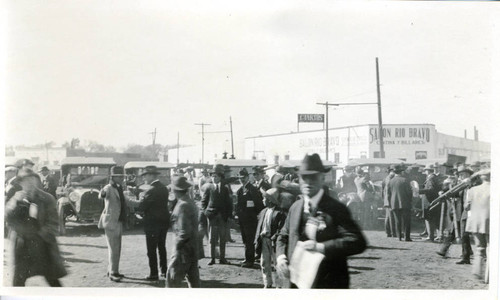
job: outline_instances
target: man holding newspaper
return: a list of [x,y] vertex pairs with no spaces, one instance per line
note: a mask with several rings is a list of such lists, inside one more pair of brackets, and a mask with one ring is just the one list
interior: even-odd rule
[[294,203],[290,209],[286,220],[277,241],[277,271],[280,277],[290,279],[290,288],[349,288],[349,279],[346,256],[362,253],[366,247],[366,242],[358,226],[352,218],[347,208],[337,200],[328,195],[328,190],[324,185],[325,173],[330,170],[324,167],[318,154],[306,155],[299,170],[301,195]]

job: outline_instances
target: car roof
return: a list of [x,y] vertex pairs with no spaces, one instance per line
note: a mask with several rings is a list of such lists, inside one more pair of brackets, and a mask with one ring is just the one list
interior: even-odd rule
[[113,158],[109,157],[66,157],[61,160],[61,165],[107,165],[111,166],[116,165],[116,163]]
[[266,162],[261,160],[245,159],[217,159],[216,161],[215,159],[215,164],[220,164],[231,167],[243,167],[262,166],[267,166]]
[[159,169],[175,168],[176,165],[171,163],[166,162],[150,161],[129,161],[124,165],[124,169],[137,168],[144,168],[147,166],[155,166]]
[[[285,160],[279,165],[286,168],[291,168],[300,167],[301,163],[302,165],[302,160]],[[333,166],[337,166],[334,163],[326,160],[322,160],[323,165],[326,166],[332,167]]]

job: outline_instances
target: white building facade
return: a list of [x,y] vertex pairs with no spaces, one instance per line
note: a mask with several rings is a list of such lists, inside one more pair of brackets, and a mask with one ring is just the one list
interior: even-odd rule
[[[491,147],[489,143],[452,136],[437,132],[434,124],[383,124],[383,130],[384,150],[386,158],[397,158],[409,161],[432,159],[445,159],[450,154],[465,156],[468,162],[489,159],[491,154]],[[326,130],[315,130],[265,136],[249,137],[245,139],[244,150],[244,158],[248,159],[255,158],[265,160],[269,163],[277,163],[289,159],[302,159],[306,153],[318,153],[322,158],[326,158]],[[378,125],[374,124],[362,125],[329,129],[328,160],[338,164],[347,163],[350,159],[361,158],[375,158],[380,157],[380,142]]]

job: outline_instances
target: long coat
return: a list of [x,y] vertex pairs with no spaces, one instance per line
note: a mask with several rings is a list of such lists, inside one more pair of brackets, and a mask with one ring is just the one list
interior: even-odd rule
[[125,203],[122,204],[120,199],[118,190],[112,184],[108,184],[101,190],[100,194],[100,198],[104,199],[104,208],[99,220],[98,225],[99,228],[112,230],[118,228],[120,215],[126,215],[126,210]]
[[387,190],[387,196],[390,202],[390,207],[394,210],[398,209],[411,210],[411,202],[413,194],[410,184],[406,178],[398,175],[391,179],[388,185]]
[[[325,193],[319,202],[317,210],[327,214],[331,217],[331,222],[327,222],[325,229],[317,233],[317,242],[325,244],[325,258],[319,267],[317,275],[317,288],[349,288],[349,277],[347,263],[347,256],[357,254],[363,252],[366,247],[366,241],[356,223],[352,218],[346,206]],[[301,196],[291,207],[284,225],[278,237],[277,242],[276,256],[285,255],[290,259],[293,255],[297,242],[307,240],[304,231],[306,220],[303,220],[304,200]]]
[[228,187],[220,182],[220,193],[217,189],[215,184],[206,190],[204,194],[201,202],[201,206],[207,218],[210,219],[218,213],[220,213],[225,222],[232,214],[233,207],[232,200],[230,196]]
[[262,199],[262,195],[255,186],[248,182],[247,184],[241,187],[237,191],[237,195],[236,214],[239,220],[244,223],[249,222],[256,224],[257,220],[257,216],[264,207]]
[[192,200],[187,201],[179,199],[172,213],[171,220],[175,237],[174,256],[176,256],[182,261],[198,261],[198,209]]
[[162,228],[168,228],[170,220],[170,214],[168,208],[168,196],[169,196],[167,187],[159,181],[155,181],[150,189],[145,192],[144,196],[139,205],[139,210],[144,212],[143,222],[145,230],[151,229]]
[[13,260],[15,276],[28,277],[39,275],[45,276],[50,279],[56,279],[65,276],[67,273],[57,244],[56,235],[58,231],[58,217],[55,198],[51,195],[41,190],[37,190],[31,202],[37,205],[38,211],[38,215],[36,219],[29,217],[29,208],[19,204],[18,200],[22,200],[21,194],[17,193],[9,200],[5,207],[6,219],[9,225],[14,230],[11,233],[11,239],[13,247]]
[[490,233],[489,227],[490,223],[490,182],[484,182],[483,184],[470,188],[467,193],[466,208],[470,208],[470,214],[467,220],[466,227],[466,232],[488,234]]

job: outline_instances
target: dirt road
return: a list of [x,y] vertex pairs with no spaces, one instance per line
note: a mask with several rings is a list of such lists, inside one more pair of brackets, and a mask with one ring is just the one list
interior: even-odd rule
[[[370,247],[363,253],[349,258],[351,285],[352,289],[487,289],[488,285],[480,283],[471,276],[471,265],[456,265],[460,255],[461,248],[458,244],[451,247],[448,259],[444,259],[435,254],[440,244],[425,242],[415,233],[412,242],[401,242],[397,239],[385,237],[385,233],[381,231],[364,231]],[[103,232],[94,226],[69,223],[67,236],[57,237],[69,274],[61,280],[65,287],[164,287],[165,281],[147,281],[142,278],[148,274],[148,264],[146,254],[145,238],[140,228],[124,232],[120,270],[126,276],[120,283],[112,282],[106,277],[107,261],[107,249]],[[203,288],[262,288],[262,279],[260,270],[256,264],[254,269],[242,268],[236,265],[243,257],[244,250],[240,234],[233,230],[232,235],[236,242],[227,244],[227,258],[234,265],[221,265],[207,266],[208,258],[200,259],[200,276]],[[8,267],[8,251],[4,251],[4,286],[11,286],[11,273]],[[47,286],[42,277],[33,277],[27,281],[27,286]],[[170,256],[173,236],[170,232],[167,239],[167,252]],[[205,239],[205,254],[209,254],[209,248]],[[5,249],[10,243],[5,239]]]

